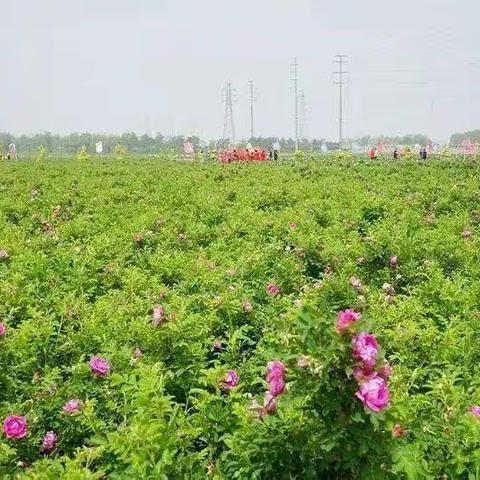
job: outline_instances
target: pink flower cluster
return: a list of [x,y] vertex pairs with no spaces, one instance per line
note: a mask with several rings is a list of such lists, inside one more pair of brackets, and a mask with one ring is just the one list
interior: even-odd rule
[[338,313],[336,327],[338,332],[342,334],[346,333],[350,326],[357,322],[361,318],[361,314],[351,309],[347,309]]
[[164,321],[164,313],[165,315],[164,308],[160,305],[155,305],[153,309],[152,320],[152,325],[156,327],[161,325]]
[[475,416],[475,417],[480,418],[480,406],[471,406],[468,411],[469,411],[469,413]]
[[252,401],[251,409],[255,411],[259,419],[263,419],[267,414],[275,413],[276,409],[276,398],[285,391],[285,375],[286,367],[284,363],[278,360],[268,362],[267,367],[267,379],[268,389],[264,395],[264,404],[260,406],[256,400]]
[[80,400],[76,399],[71,399],[62,408],[64,413],[69,414],[73,414],[79,412],[80,408],[81,408],[81,404]]
[[106,377],[109,373],[111,368],[109,362],[105,358],[98,356],[93,356],[90,361],[90,368],[92,373],[97,376],[102,377]]
[[361,400],[364,405],[374,412],[378,412],[384,409],[389,403],[389,394],[387,380],[392,373],[392,369],[390,365],[386,363],[377,371],[373,371],[377,361],[378,347],[378,343],[375,336],[366,332],[361,332],[352,339],[352,358],[358,361],[357,367],[353,370],[353,375],[359,386],[359,388],[355,395]]
[[[378,342],[375,335],[365,332],[360,332],[352,338],[351,342],[352,354],[352,358],[356,361],[356,365],[353,371],[353,376],[359,387],[355,395],[368,408],[374,412],[378,412],[384,409],[389,403],[389,394],[387,380],[392,372],[392,367],[386,362],[377,372],[375,369],[379,347]],[[350,309],[337,313],[336,329],[339,334],[345,334],[361,318],[361,314]],[[354,288],[360,285],[354,281],[352,285]]]
[[43,453],[48,454],[50,454],[56,447],[58,439],[57,434],[53,431],[49,431],[44,436],[41,449]]
[[7,439],[19,439],[24,438],[27,434],[28,430],[26,418],[22,416],[14,415],[10,415],[4,420],[3,427],[3,431]]
[[266,290],[267,294],[273,297],[279,294],[280,290],[278,286],[277,285],[273,283],[269,283],[266,288]]
[[228,370],[227,372],[221,380],[220,383],[221,387],[226,390],[230,390],[234,388],[238,385],[239,380],[239,376],[237,372],[234,370]]

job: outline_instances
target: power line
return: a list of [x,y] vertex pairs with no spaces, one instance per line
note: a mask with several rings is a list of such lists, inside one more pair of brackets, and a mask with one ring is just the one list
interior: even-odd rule
[[334,82],[337,85],[339,85],[339,143],[341,147],[343,140],[343,86],[345,85],[344,76],[350,72],[348,72],[343,70],[343,66],[348,62],[346,55],[335,55],[334,63],[339,64],[339,70],[333,72],[337,77]]
[[235,129],[233,113],[232,87],[231,82],[227,82],[225,86],[224,93],[225,112],[224,115],[223,141],[229,140],[233,144],[235,144]]

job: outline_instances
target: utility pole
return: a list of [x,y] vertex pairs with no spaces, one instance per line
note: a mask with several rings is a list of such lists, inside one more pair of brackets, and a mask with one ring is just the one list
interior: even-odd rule
[[345,85],[344,76],[350,72],[348,72],[343,70],[343,66],[348,62],[346,55],[335,55],[334,63],[338,64],[339,67],[338,71],[332,72],[337,76],[334,82],[337,85],[339,85],[339,143],[341,148],[343,141],[343,86]]
[[253,139],[254,135],[254,104],[255,100],[254,89],[254,83],[251,79],[249,82],[249,90],[250,112],[250,139]]
[[294,109],[295,131],[295,150],[298,151],[299,143],[299,117],[298,113],[299,109],[298,92],[298,68],[297,57],[294,57],[294,62],[292,66],[293,70],[293,76],[294,90],[295,102]]
[[225,86],[224,93],[225,111],[224,115],[224,119],[223,140],[231,140],[234,145],[235,143],[235,130],[233,114],[232,86],[231,82],[227,82]]

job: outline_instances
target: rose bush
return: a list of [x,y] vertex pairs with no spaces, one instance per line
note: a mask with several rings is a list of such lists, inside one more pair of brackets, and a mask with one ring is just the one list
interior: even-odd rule
[[478,168],[451,158],[366,163],[351,157],[334,156],[270,163],[216,165],[175,162],[172,157],[140,158],[62,159],[52,156],[41,163],[30,161],[0,164],[0,224],[3,259],[0,263],[0,337],[0,415],[4,424],[0,447],[1,478],[279,478],[475,478],[480,468],[479,375],[480,266]]

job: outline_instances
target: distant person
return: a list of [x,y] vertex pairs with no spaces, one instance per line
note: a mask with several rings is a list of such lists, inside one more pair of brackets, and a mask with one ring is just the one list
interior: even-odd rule
[[393,157],[396,161],[398,158],[398,150],[396,147],[393,152]]
[[369,156],[371,160],[375,160],[377,157],[377,152],[375,147],[372,147],[372,148],[369,153]]
[[427,152],[426,147],[422,147],[420,151],[420,156],[422,160],[427,160]]
[[271,161],[273,158],[273,149],[269,149],[269,160]]
[[275,148],[273,151],[273,157],[275,161],[279,159],[278,158],[279,154],[277,149]]

